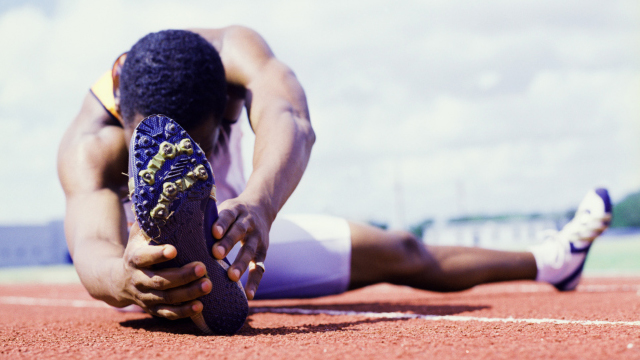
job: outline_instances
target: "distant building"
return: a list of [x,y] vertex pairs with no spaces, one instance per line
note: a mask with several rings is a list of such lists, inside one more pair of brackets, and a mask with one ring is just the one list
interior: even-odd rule
[[544,217],[540,216],[534,217],[515,216],[507,217],[457,219],[445,221],[437,221],[423,230],[423,241],[428,244],[435,245],[473,246],[487,248],[515,248],[524,247],[539,240],[539,232],[549,229],[558,229],[568,221],[562,217]]

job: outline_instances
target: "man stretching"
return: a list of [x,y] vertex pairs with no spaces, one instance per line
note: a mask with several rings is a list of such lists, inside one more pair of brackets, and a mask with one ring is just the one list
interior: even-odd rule
[[[330,216],[277,216],[280,209],[296,187],[306,167],[315,138],[304,92],[293,72],[277,59],[259,34],[245,27],[234,26],[220,29],[168,30],[146,35],[116,61],[113,68],[95,84],[85,98],[79,114],[67,129],[59,150],[58,172],[66,197],[65,230],[69,249],[82,283],[92,296],[118,308],[135,304],[151,314],[172,319],[197,316],[204,308],[199,298],[213,291],[201,260],[178,267],[157,266],[177,257],[177,248],[171,245],[151,246],[138,226],[128,201],[127,177],[130,145],[135,127],[148,115],[163,114],[177,122],[202,149],[215,175],[219,217],[210,229],[215,244],[208,250],[217,259],[228,257],[232,261],[226,272],[232,281],[243,279],[247,298],[313,297],[334,294],[384,281],[434,291],[459,291],[484,283],[527,279],[549,282],[562,291],[576,288],[590,244],[609,225],[611,203],[605,189],[588,192],[573,221],[529,252],[508,252],[453,246],[428,246],[407,231],[388,231]],[[240,151],[241,130],[236,122],[245,107],[255,136],[252,175],[245,182]]]

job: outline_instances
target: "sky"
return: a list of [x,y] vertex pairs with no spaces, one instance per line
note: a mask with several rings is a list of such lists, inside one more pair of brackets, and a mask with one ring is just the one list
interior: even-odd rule
[[[331,214],[361,221],[391,222],[402,228],[426,218],[445,218],[467,214],[518,212],[553,212],[575,208],[585,192],[595,186],[607,186],[615,202],[640,188],[640,9],[637,1],[452,1],[315,1],[293,0],[255,1],[123,1],[24,1],[4,0],[0,5],[0,132],[5,151],[0,176],[0,224],[34,224],[64,217],[64,196],[56,176],[56,152],[65,129],[75,117],[91,84],[112,65],[114,59],[147,33],[169,28],[216,27],[238,24],[256,29],[266,40],[278,58],[291,67],[305,89],[317,140],[307,172],[282,212]],[[253,136],[245,121],[244,148],[247,172],[250,167]]]

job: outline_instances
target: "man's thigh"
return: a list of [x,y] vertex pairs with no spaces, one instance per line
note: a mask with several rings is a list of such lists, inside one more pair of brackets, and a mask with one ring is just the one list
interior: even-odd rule
[[[350,280],[351,258],[351,237],[349,225],[345,219],[324,215],[279,215],[273,224],[270,233],[270,244],[265,263],[266,270],[256,294],[256,299],[295,298],[303,298],[323,296],[341,293],[347,290]],[[239,249],[239,244],[227,255],[230,261],[234,260]],[[246,283],[247,272],[241,282]]]

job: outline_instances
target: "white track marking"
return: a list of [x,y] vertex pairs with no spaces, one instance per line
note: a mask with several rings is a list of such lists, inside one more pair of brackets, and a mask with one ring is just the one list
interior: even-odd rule
[[[550,292],[548,293],[558,292],[554,288],[546,284],[537,284],[497,284],[489,286],[484,286],[476,287],[470,290],[470,292],[487,294],[506,293],[537,293]],[[578,292],[636,292],[640,291],[640,284],[614,284],[610,285],[600,284],[587,284],[583,285],[579,285],[575,291]]]
[[112,308],[105,303],[95,300],[84,300],[62,299],[41,298],[10,296],[0,296],[0,302],[1,304],[37,306],[50,306],[67,307],[90,308]]
[[640,285],[630,285],[626,284],[612,285],[599,285],[594,284],[590,285],[586,285],[578,286],[577,290],[580,292],[633,292],[640,291]]
[[588,320],[575,320],[553,319],[544,318],[540,319],[519,319],[511,317],[505,318],[494,318],[465,316],[447,315],[428,315],[412,314],[396,312],[365,312],[318,309],[284,308],[251,308],[252,313],[273,313],[292,314],[315,315],[348,316],[356,316],[372,318],[397,319],[417,319],[435,321],[469,322],[473,321],[492,323],[523,323],[538,324],[583,325],[587,326],[610,325],[636,326],[640,327],[640,321],[610,321]]
[[[606,325],[616,325],[640,327],[640,321],[615,321],[551,319],[547,318],[537,319],[530,318],[520,319],[511,317],[505,318],[495,318],[449,315],[426,315],[395,312],[371,312],[345,311],[321,309],[283,308],[251,307],[251,313],[269,313],[315,315],[348,316],[355,316],[371,318],[400,319],[418,319],[432,321],[469,322],[473,321],[489,323],[519,323],[597,326]],[[35,306],[50,306],[63,307],[117,309],[97,300],[83,300],[6,296],[0,296],[0,304]],[[608,285],[594,286],[592,291],[597,292],[611,291]],[[617,286],[624,291],[633,291],[639,286],[635,285],[621,285]],[[526,291],[520,290],[520,292],[534,292],[532,287]]]

